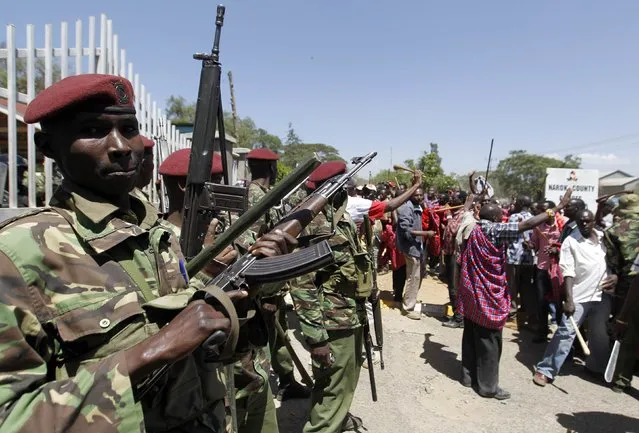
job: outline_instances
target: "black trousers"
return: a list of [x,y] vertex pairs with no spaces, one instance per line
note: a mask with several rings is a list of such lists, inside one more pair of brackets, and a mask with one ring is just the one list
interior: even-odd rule
[[537,295],[536,299],[537,301],[538,327],[538,335],[541,337],[546,337],[549,331],[548,322],[548,315],[550,311],[550,307],[549,302],[544,298],[547,294],[552,292],[552,283],[548,271],[540,269],[537,269],[537,280],[536,278]]
[[404,289],[406,278],[406,264],[397,270],[393,270],[392,274],[394,301],[402,302]]
[[495,330],[482,327],[469,320],[464,317],[464,328],[462,342],[462,383],[466,386],[472,385],[481,396],[493,396],[498,392],[499,386],[499,363],[502,351],[502,330]]
[[445,255],[445,264],[447,283],[447,287],[448,289],[450,302],[454,313],[453,319],[458,322],[462,322],[463,318],[457,311],[456,305],[459,280],[459,273],[462,271],[456,272],[456,267],[460,266],[456,262],[454,255]]

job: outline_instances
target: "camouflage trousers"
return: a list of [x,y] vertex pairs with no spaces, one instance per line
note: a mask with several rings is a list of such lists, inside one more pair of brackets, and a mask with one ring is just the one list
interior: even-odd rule
[[257,432],[268,433],[279,433],[276,412],[273,395],[267,383],[262,392],[256,393],[252,393],[245,397],[236,400],[237,415],[238,423],[238,433],[253,433]]
[[615,385],[624,388],[630,387],[636,364],[637,364],[639,349],[639,311],[635,310],[632,316],[628,322],[628,326],[623,339],[620,349],[614,377],[613,381]]
[[362,364],[363,332],[361,327],[357,329],[328,331],[329,339],[328,343],[335,358],[333,365],[328,368],[321,368],[313,361],[313,375],[315,379],[315,384],[311,398],[311,410],[308,422],[304,426],[303,433],[337,433],[342,431],[341,426],[350,408],[358,382]]

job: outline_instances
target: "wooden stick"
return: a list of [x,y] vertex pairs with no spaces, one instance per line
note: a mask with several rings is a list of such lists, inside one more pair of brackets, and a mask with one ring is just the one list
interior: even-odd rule
[[406,171],[415,174],[416,170],[412,169],[409,168],[402,165],[393,165],[393,169],[399,171]]
[[582,335],[572,315],[569,318],[571,324],[575,330],[577,338],[581,346],[583,351],[586,356],[589,356],[591,352],[590,351],[587,344]]

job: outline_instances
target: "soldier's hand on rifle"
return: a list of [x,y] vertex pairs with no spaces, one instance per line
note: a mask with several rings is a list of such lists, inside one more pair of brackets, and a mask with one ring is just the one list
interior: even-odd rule
[[297,247],[298,243],[297,239],[289,234],[280,230],[275,230],[266,234],[258,239],[256,243],[251,246],[249,250],[253,255],[271,257],[290,253]]
[[323,367],[330,367],[334,361],[334,357],[332,353],[328,344],[324,344],[324,345],[312,348],[310,354],[311,354],[311,358]]
[[[234,262],[238,255],[236,250],[232,246],[228,246],[204,268],[204,272],[211,276],[216,276],[220,273],[227,267]],[[215,239],[217,228],[220,222],[219,220],[214,218],[209,225],[203,244],[205,247],[213,244]]]
[[[157,369],[163,366],[177,361],[187,356],[200,346],[210,335],[219,330],[223,331],[228,335],[231,325],[230,321],[224,314],[202,300],[190,302],[173,320],[172,320],[157,333],[140,343],[125,351],[126,363],[133,383],[137,383]],[[238,291],[232,296],[243,296]]]

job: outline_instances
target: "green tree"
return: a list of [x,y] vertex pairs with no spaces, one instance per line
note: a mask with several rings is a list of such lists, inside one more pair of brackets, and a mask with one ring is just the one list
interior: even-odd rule
[[195,120],[196,107],[196,103],[187,102],[184,97],[171,95],[166,101],[166,108],[165,112],[168,119],[174,124],[193,124]]
[[291,167],[295,167],[299,163],[303,162],[315,154],[316,154],[321,161],[327,161],[336,160],[345,161],[339,154],[338,150],[332,146],[319,143],[299,143],[297,144],[290,144],[285,146],[281,157],[280,162]]
[[534,198],[543,196],[547,168],[579,168],[581,164],[580,158],[572,155],[567,155],[563,160],[534,154],[530,154],[523,150],[515,150],[510,152],[508,157],[500,161],[492,176],[498,182],[503,193],[509,196],[525,194],[532,196]]
[[430,151],[424,151],[422,155],[417,161],[416,168],[423,172],[423,183],[426,188],[433,186],[439,191],[445,191],[458,185],[456,179],[448,175],[446,175],[441,165],[442,160],[438,152],[438,144],[434,143],[430,143]]
[[302,141],[295,131],[293,127],[292,122],[289,122],[287,136],[285,140],[285,143],[287,146],[292,145],[297,145],[302,144]]

